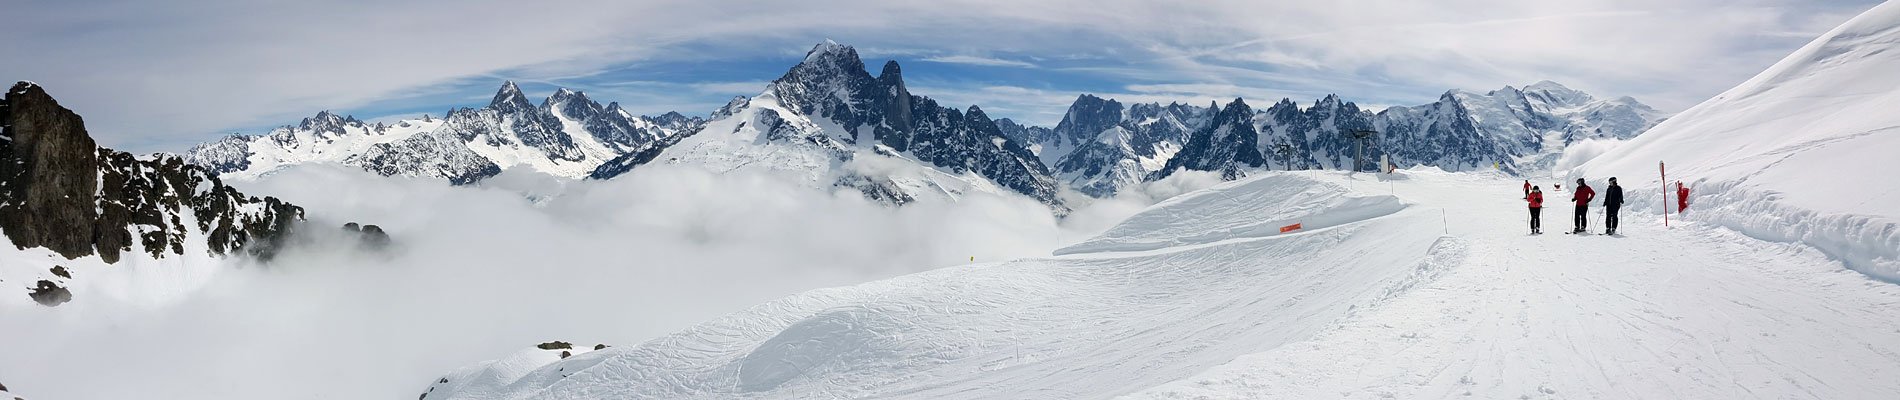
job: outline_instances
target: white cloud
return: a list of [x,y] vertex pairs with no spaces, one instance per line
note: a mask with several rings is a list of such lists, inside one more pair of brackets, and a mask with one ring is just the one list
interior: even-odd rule
[[1038,66],[1028,62],[988,57],[965,55],[948,55],[944,56],[934,56],[921,59],[923,61],[943,63],[961,64],[1002,67],[1036,68]]

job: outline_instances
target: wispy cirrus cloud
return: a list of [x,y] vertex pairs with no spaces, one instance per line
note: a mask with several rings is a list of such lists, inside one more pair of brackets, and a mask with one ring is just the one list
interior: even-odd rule
[[942,63],[963,64],[998,67],[1036,68],[1038,65],[1029,62],[988,57],[965,55],[946,55],[922,58],[921,61]]

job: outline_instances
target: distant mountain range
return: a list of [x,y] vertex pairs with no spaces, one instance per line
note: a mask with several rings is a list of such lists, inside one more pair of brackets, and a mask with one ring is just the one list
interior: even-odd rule
[[1350,169],[1354,131],[1373,130],[1380,134],[1365,150],[1369,160],[1387,154],[1398,166],[1431,165],[1454,171],[1496,167],[1512,173],[1549,167],[1566,145],[1588,138],[1629,139],[1665,119],[1661,113],[1629,97],[1603,99],[1548,81],[1482,93],[1450,90],[1433,103],[1372,112],[1331,94],[1304,107],[1288,98],[1258,109],[1239,98],[1225,105],[1132,104],[1081,94],[1054,128],[1026,126],[1009,119],[994,119],[978,107],[952,108],[908,91],[897,62],[889,61],[873,76],[852,47],[828,41],[812,48],[803,60],[753,97],[738,97],[703,119],[674,112],[658,116],[634,116],[615,103],[603,106],[577,91],[562,88],[536,106],[511,82],[505,83],[486,107],[453,109],[444,116],[372,124],[327,112],[258,136],[236,135],[194,147],[182,155],[185,160],[228,176],[258,176],[289,165],[323,162],[351,165],[384,175],[436,177],[455,184],[471,183],[518,166],[565,178],[611,179],[649,163],[691,164],[717,171],[758,170],[788,172],[814,187],[853,190],[885,203],[902,204],[928,197],[953,199],[971,191],[1023,194],[1061,210],[1058,194],[1065,187],[1092,196],[1110,196],[1130,185],[1164,177],[1178,170],[1219,171],[1236,178],[1250,169]]

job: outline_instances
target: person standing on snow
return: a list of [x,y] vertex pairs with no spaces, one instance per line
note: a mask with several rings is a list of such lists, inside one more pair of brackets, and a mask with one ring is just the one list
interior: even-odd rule
[[1529,205],[1530,224],[1531,234],[1541,234],[1541,208],[1543,200],[1543,195],[1539,187],[1532,186],[1526,194],[1526,199]]
[[1689,204],[1688,199],[1690,192],[1689,188],[1684,186],[1681,181],[1677,182],[1677,196],[1679,209],[1678,214],[1686,212],[1686,209]]
[[1594,199],[1595,193],[1593,189],[1586,183],[1584,179],[1579,178],[1573,192],[1573,200],[1576,205],[1575,213],[1573,222],[1574,228],[1572,234],[1578,234],[1583,233],[1587,227],[1587,217],[1589,202]]
[[1605,198],[1603,204],[1606,211],[1605,225],[1606,229],[1605,235],[1615,235],[1619,224],[1618,212],[1623,201],[1623,190],[1618,184],[1615,176],[1608,179],[1609,185],[1605,191]]
[[1529,181],[1525,179],[1523,186],[1524,198],[1528,200],[1530,192],[1533,187]]

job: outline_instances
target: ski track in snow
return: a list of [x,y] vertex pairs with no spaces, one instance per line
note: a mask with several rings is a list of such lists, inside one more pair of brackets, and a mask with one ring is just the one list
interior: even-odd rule
[[[1900,391],[1900,287],[1872,280],[1806,246],[1764,242],[1697,222],[1665,230],[1653,216],[1625,212],[1625,236],[1528,235],[1518,180],[1486,175],[1413,171],[1414,178],[1387,182],[1332,173],[1273,173],[1187,196],[1272,196],[1246,191],[1293,187],[1318,200],[1260,211],[1263,222],[1284,211],[1309,211],[1337,196],[1311,196],[1311,191],[1349,191],[1352,198],[1398,197],[1406,208],[1314,230],[1125,252],[1101,252],[949,268],[856,286],[819,290],[792,296],[636,346],[610,348],[539,366],[489,364],[452,372],[427,398],[1097,398],[1121,395],[1132,398],[1759,398],[1892,399]],[[1545,214],[1550,232],[1566,230],[1569,209],[1550,208]],[[1181,198],[1150,210],[1178,214],[1167,205],[1205,203],[1208,199]],[[1601,207],[1592,228],[1600,231]]]

